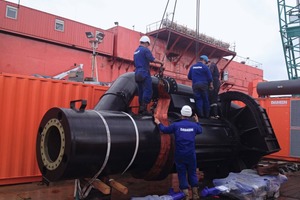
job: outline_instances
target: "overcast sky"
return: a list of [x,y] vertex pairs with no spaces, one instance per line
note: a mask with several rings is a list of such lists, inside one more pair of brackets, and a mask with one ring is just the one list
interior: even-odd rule
[[[235,44],[235,50],[238,56],[248,58],[261,64],[261,67],[264,71],[264,78],[267,80],[286,80],[288,79],[282,46],[281,37],[279,31],[279,20],[277,8],[277,1],[273,0],[200,0],[200,15],[199,32],[231,44]],[[161,20],[168,1],[169,0],[105,0],[107,1],[99,0],[8,0],[22,5],[94,26],[104,29],[110,28],[114,26],[114,22],[119,22],[119,25],[131,29],[145,33],[147,25]],[[174,16],[174,21],[189,28],[195,29],[196,25],[196,0],[178,0]],[[171,20],[174,9],[175,0],[170,0],[167,9],[169,16]]]

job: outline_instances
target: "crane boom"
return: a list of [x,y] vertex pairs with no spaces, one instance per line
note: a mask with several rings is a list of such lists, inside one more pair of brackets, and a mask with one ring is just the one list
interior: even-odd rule
[[300,75],[300,9],[299,0],[294,1],[294,5],[291,1],[285,0],[277,0],[278,6],[278,10],[280,30],[284,55],[285,55],[285,61],[287,69],[288,75],[289,80],[298,79]]

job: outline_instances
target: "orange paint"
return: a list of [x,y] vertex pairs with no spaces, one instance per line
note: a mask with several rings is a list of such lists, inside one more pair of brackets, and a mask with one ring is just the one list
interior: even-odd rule
[[87,100],[87,109],[92,109],[107,89],[107,87],[100,86],[75,82],[63,81],[18,75],[6,74],[0,74],[0,108],[1,114],[0,125],[1,129],[0,140],[0,185],[2,185],[41,180],[41,175],[36,162],[36,136],[41,118],[47,110],[53,107],[63,107],[68,108],[71,100],[83,99]]
[[282,160],[295,161],[300,161],[300,158],[291,155],[291,128],[292,130],[291,123],[291,101],[294,100],[298,100],[295,98],[271,97],[273,98],[259,98],[257,99],[261,106],[266,109],[267,113],[269,117],[274,131],[280,146],[281,150],[279,152],[266,156],[269,158],[274,158]]

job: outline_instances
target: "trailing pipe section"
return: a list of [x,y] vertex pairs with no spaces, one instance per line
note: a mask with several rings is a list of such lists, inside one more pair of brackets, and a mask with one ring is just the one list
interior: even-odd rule
[[[137,87],[134,80],[134,73],[128,73],[119,77],[100,100],[93,110],[85,110],[86,101],[82,100],[80,108],[75,108],[75,102],[71,102],[70,108],[52,108],[46,112],[39,126],[36,147],[36,154],[39,167],[44,179],[50,182],[69,179],[98,177],[129,172],[136,178],[148,180],[157,180],[164,179],[169,173],[174,172],[173,159],[174,142],[172,137],[170,144],[164,142],[162,135],[153,121],[152,116],[140,116],[132,113],[129,106],[137,91]],[[217,177],[224,177],[231,171],[237,171],[257,163],[262,156],[275,152],[280,149],[272,128],[264,111],[256,102],[245,94],[237,93],[220,95],[221,100],[219,106],[223,118],[219,120],[200,119],[204,133],[196,137],[197,164],[200,169]],[[170,96],[170,104],[168,110],[168,121],[177,120],[180,115],[180,108],[187,103],[194,108],[193,93],[189,86],[177,84],[173,78],[166,78],[152,77],[153,83],[153,98],[160,102],[160,96],[157,85],[162,84],[164,89]],[[232,101],[243,101],[247,106],[242,108],[238,106],[232,106]]]

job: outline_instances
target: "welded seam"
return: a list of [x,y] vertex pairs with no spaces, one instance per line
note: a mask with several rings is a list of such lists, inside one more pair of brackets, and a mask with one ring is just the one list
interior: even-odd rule
[[126,168],[122,173],[123,174],[125,173],[132,164],[134,161],[138,151],[139,145],[139,134],[137,126],[135,121],[128,113],[122,112],[124,114],[128,116],[131,120],[134,126],[136,135],[136,144],[134,153],[132,158],[129,164]]

